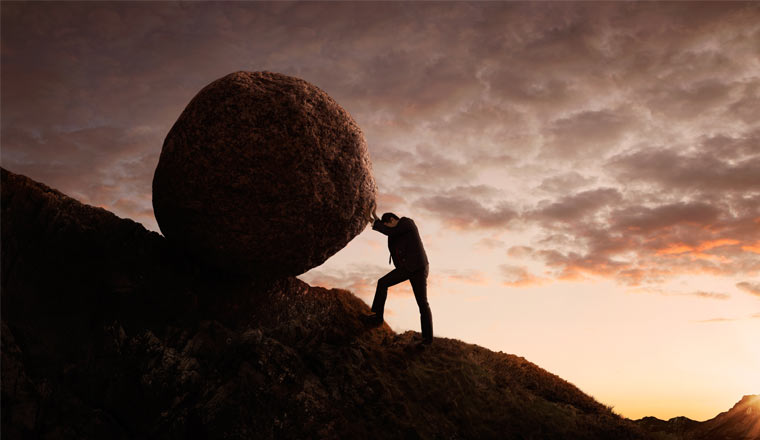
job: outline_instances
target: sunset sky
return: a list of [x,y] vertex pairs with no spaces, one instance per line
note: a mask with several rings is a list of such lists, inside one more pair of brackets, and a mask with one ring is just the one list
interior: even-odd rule
[[[564,378],[624,416],[690,417],[701,421],[728,409],[744,395],[760,391],[760,3],[277,3],[1,3],[1,166],[45,183],[85,203],[101,206],[158,232],[151,205],[151,183],[164,137],[187,103],[204,85],[236,70],[269,70],[303,78],[327,92],[351,114],[365,134],[379,190],[378,213],[392,211],[417,221],[431,264],[429,295],[436,336],[454,338],[523,357]],[[391,269],[384,236],[368,228],[340,252],[300,278],[314,285],[347,288],[370,303],[377,279]],[[419,330],[419,313],[407,283],[391,289],[386,319],[395,331]]]

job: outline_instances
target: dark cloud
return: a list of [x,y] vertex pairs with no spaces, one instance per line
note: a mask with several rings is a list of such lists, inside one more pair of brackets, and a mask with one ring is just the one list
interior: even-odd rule
[[594,183],[598,179],[591,177],[586,177],[575,171],[571,171],[566,173],[545,178],[538,187],[538,189],[554,193],[562,193],[579,189],[580,188]]
[[369,149],[374,167],[375,166],[386,166],[391,167],[406,164],[415,159],[415,154],[390,146],[385,146],[382,148],[373,148],[371,145]]
[[634,129],[637,122],[622,109],[606,109],[597,111],[583,111],[576,114],[555,120],[548,126],[547,133],[549,139],[541,155],[552,158],[574,158],[591,156],[598,158],[607,151],[616,147],[628,130]]
[[720,191],[742,192],[757,191],[760,187],[760,150],[756,149],[760,142],[760,135],[754,132],[751,138],[739,139],[720,137],[707,139],[696,152],[682,152],[671,149],[652,148],[617,156],[611,160],[610,166],[619,172],[618,177],[620,181],[654,184],[661,188],[666,188],[670,191],[677,190],[702,193]]
[[455,228],[506,228],[512,220],[517,217],[517,212],[505,203],[493,208],[487,207],[469,197],[449,195],[438,195],[436,196],[424,197],[415,201],[413,205],[418,208],[422,209],[439,218],[446,224]]
[[470,183],[482,172],[494,168],[502,168],[515,162],[514,158],[508,154],[492,153],[485,151],[465,151],[464,157],[456,157],[441,151],[432,145],[427,143],[417,145],[416,152],[413,158],[398,154],[398,162],[389,165],[398,169],[398,181],[387,182],[390,187],[407,186],[415,186],[423,188],[426,193],[436,192],[444,188],[477,186]]
[[650,207],[637,205],[623,208],[615,211],[612,216],[612,221],[616,229],[640,234],[656,233],[660,231],[670,232],[673,228],[681,225],[687,226],[692,225],[696,227],[708,227],[715,226],[724,212],[717,206],[700,202],[679,202]]
[[503,202],[499,202],[492,208],[493,200],[500,196],[500,189],[487,185],[461,185],[441,192],[433,196],[424,196],[431,191],[423,187],[413,188],[404,188],[403,193],[411,192],[423,196],[418,198],[411,204],[414,208],[423,210],[439,219],[446,225],[460,229],[480,229],[505,228],[517,215],[516,211]]
[[[647,106],[659,117],[665,117],[678,120],[688,120],[703,116],[715,114],[716,109],[721,109],[733,103],[733,96],[743,87],[739,84],[733,83],[725,83],[722,79],[712,78],[685,85],[674,84],[669,88],[657,89],[654,96],[647,102]],[[721,54],[714,54],[716,64],[729,61],[728,57]],[[695,60],[684,60],[686,64],[693,65],[696,58],[703,55],[694,54]]]
[[756,119],[756,110],[760,105],[760,80],[746,83],[740,93],[741,98],[733,103],[729,108],[729,111],[744,122],[747,123],[753,123]]
[[405,183],[431,185],[435,186],[448,185],[455,183],[467,182],[477,175],[477,170],[467,166],[461,161],[456,160],[443,155],[438,152],[430,145],[421,145],[417,147],[417,161],[414,163],[406,163],[398,173]]
[[601,209],[610,205],[613,205],[622,200],[622,195],[617,189],[611,188],[599,188],[597,189],[580,192],[576,194],[565,196],[556,201],[539,203],[539,208],[525,213],[524,217],[546,223],[562,222],[563,223],[572,223],[592,217]]

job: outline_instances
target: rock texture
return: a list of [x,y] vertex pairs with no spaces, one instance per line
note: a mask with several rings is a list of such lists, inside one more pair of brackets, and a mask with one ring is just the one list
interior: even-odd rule
[[156,218],[164,236],[205,261],[225,270],[275,277],[300,274],[324,262],[366,227],[366,212],[375,199],[376,191],[366,144],[360,129],[348,113],[322,90],[300,79],[272,72],[235,72],[213,82],[201,90],[186,107],[166,137],[153,181],[153,202]]

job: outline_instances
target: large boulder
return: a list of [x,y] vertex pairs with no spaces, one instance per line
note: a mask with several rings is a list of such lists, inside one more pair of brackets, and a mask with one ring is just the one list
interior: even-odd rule
[[304,80],[272,72],[241,72],[230,74],[209,84],[192,99],[166,137],[153,181],[153,203],[156,219],[165,237],[212,265],[234,272],[271,277],[300,274],[320,264],[343,247],[367,226],[366,213],[375,200],[376,190],[366,143],[359,127],[347,112],[322,90]]

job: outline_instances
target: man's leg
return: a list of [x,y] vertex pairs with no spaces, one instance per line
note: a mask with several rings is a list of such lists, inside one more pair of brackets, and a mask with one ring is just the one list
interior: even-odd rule
[[377,283],[376,291],[372,306],[372,310],[381,320],[384,313],[384,308],[387,296],[387,292],[388,288],[409,279],[409,273],[402,269],[396,268],[379,279]]
[[427,343],[432,342],[433,334],[432,313],[427,298],[427,279],[429,266],[424,266],[426,267],[410,275],[410,280],[413,290],[420,312],[421,326],[423,341]]

